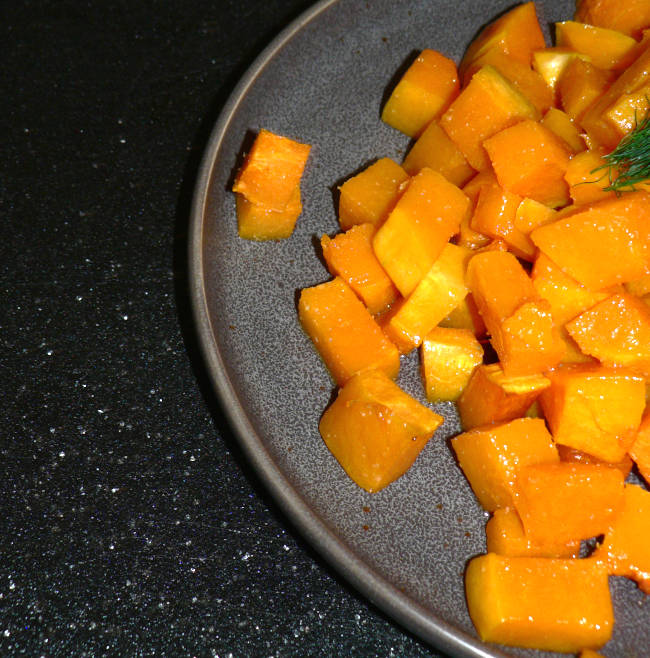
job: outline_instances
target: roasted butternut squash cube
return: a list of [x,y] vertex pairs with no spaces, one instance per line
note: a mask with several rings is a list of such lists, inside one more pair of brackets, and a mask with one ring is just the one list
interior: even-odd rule
[[526,235],[539,226],[549,223],[555,220],[557,211],[540,202],[530,198],[524,198],[517,207],[514,219],[514,228]]
[[442,327],[470,330],[478,338],[485,336],[486,328],[474,301],[470,293],[438,324]]
[[347,232],[338,234],[333,239],[325,235],[321,238],[323,256],[331,274],[343,278],[364,303],[373,316],[384,311],[398,298],[398,291],[376,258],[371,242],[375,231],[373,224],[366,223],[351,227]]
[[561,108],[575,121],[579,122],[587,108],[603,94],[615,78],[615,72],[600,69],[584,59],[577,57],[569,60],[556,83],[557,98]]
[[544,389],[550,386],[550,380],[540,374],[507,377],[498,363],[480,365],[474,369],[471,376],[458,401],[458,410],[462,426],[464,430],[493,423],[501,423],[523,416]]
[[443,400],[448,401],[453,401],[457,400],[465,388],[474,370],[483,361],[483,349],[471,330],[465,329],[459,329],[435,327],[424,338],[421,349],[421,358],[423,377],[427,399],[432,402]]
[[411,466],[443,419],[403,391],[389,378],[379,371],[366,371],[352,377],[339,392],[337,398],[325,412],[319,424],[319,430],[326,445],[353,481],[369,492],[379,491],[405,473]]
[[450,441],[462,470],[479,502],[486,511],[493,511],[498,508],[512,507],[514,503],[515,485],[519,472],[525,465],[543,463],[553,463],[559,461],[556,448],[543,420],[531,418],[519,418],[506,423],[476,428],[458,435]]
[[424,337],[460,303],[469,292],[465,282],[465,272],[470,250],[448,242],[444,247],[440,255],[413,291],[386,324],[384,328],[387,335],[398,348],[404,354],[421,345]]
[[411,137],[418,136],[430,122],[440,116],[458,94],[459,88],[459,81],[455,62],[436,51],[425,48],[418,56],[401,78],[391,94],[382,111],[382,120]]
[[262,204],[253,203],[240,193],[235,193],[236,203],[236,211],[238,223],[238,234],[240,238],[257,241],[278,240],[287,238],[292,235],[298,218],[302,210],[300,187],[299,185],[294,188],[294,192],[283,210],[273,210]]
[[637,279],[645,273],[650,249],[650,195],[642,191],[636,191],[585,206],[581,206],[554,222],[535,229],[530,235],[536,246],[565,272],[589,288],[599,290],[614,284]]
[[643,417],[634,440],[628,450],[629,455],[635,463],[640,474],[649,486],[650,484],[650,412],[646,412]]
[[555,107],[551,107],[544,115],[540,123],[561,139],[563,143],[569,150],[572,157],[585,149],[585,142],[578,127],[567,113]]
[[504,129],[524,119],[537,119],[540,115],[532,103],[522,95],[520,91],[494,68],[490,66],[485,66],[474,74],[468,84],[441,117],[440,124],[450,138],[458,147],[472,167],[478,171],[488,168],[489,160],[483,146],[484,140]]
[[602,200],[615,198],[616,194],[614,190],[607,189],[611,184],[613,179],[610,175],[601,151],[588,149],[576,154],[570,161],[565,174],[565,179],[569,186],[569,193],[572,200],[575,205],[591,204]]
[[605,365],[616,366],[624,366],[646,378],[650,377],[650,309],[641,299],[626,293],[617,293],[603,300],[586,310],[566,324],[567,331],[580,347],[581,351],[596,358]]
[[593,555],[594,559],[601,559],[607,566],[610,574],[627,577],[635,580],[644,593],[650,594],[650,493],[639,486],[629,483],[624,486],[624,500],[621,511],[615,519],[611,528],[605,534],[604,540]]
[[359,173],[345,181],[340,188],[338,211],[341,228],[345,230],[356,224],[370,223],[377,228],[386,218],[399,197],[402,185],[407,181],[409,177],[402,167],[389,158],[383,158],[378,160]]
[[311,339],[336,383],[342,385],[355,373],[369,369],[380,369],[390,377],[396,377],[399,370],[399,353],[396,347],[390,342],[365,306],[343,279],[337,277],[331,281],[301,290],[298,306],[299,318],[304,330]]
[[576,21],[619,31],[635,37],[639,36],[642,29],[650,25],[650,7],[645,0],[628,0],[623,3],[616,0],[577,0],[575,16]]
[[495,510],[486,525],[487,552],[505,556],[516,557],[577,558],[580,550],[580,541],[563,542],[553,539],[548,542],[534,542],[525,535],[523,526],[516,511],[511,508],[500,508]]
[[614,615],[606,568],[594,559],[555,559],[528,557],[507,557],[489,553],[470,560],[465,576],[465,587],[469,613],[482,641],[542,650],[575,653],[585,648],[599,648],[611,638],[614,622]]
[[550,88],[555,92],[557,85],[569,63],[575,59],[581,59],[589,61],[589,57],[568,48],[553,47],[549,47],[533,52],[533,67],[542,77]]
[[311,147],[283,136],[277,135],[263,128],[257,136],[241,167],[238,172],[233,187],[233,191],[242,194],[250,203],[263,205],[267,210],[283,211],[293,196],[302,176]]
[[557,462],[527,465],[519,468],[513,494],[514,506],[522,522],[526,536],[535,542],[562,541],[578,541],[597,536],[607,531],[622,507],[624,479],[620,470],[605,465]]
[[639,426],[645,405],[645,383],[643,378],[620,369],[588,364],[573,364],[561,366],[546,374],[552,385],[543,391],[539,398],[541,405],[555,441],[587,453],[605,461],[614,463],[622,460]]
[[596,66],[602,69],[619,69],[623,68],[631,63],[637,43],[635,39],[619,31],[575,21],[565,21],[555,23],[556,46],[568,48],[588,56],[591,62]]
[[411,180],[386,220],[377,231],[373,239],[373,248],[381,264],[404,298],[412,292],[440,255],[450,238],[458,231],[461,220],[469,211],[470,202],[461,190],[450,182],[441,174],[425,167]]
[[569,189],[564,177],[570,158],[570,152],[566,145],[557,135],[540,123],[532,120],[525,120],[501,131],[484,141],[484,146],[488,154],[500,185],[507,191],[523,197],[529,197],[551,207],[564,206],[569,201]]
[[525,65],[531,66],[533,51],[544,47],[545,41],[536,13],[534,2],[528,2],[515,7],[496,20],[487,25],[471,43],[462,59],[459,69],[463,73],[473,64],[475,60],[490,51],[497,51]]
[[460,187],[466,183],[475,173],[474,169],[470,166],[462,153],[440,126],[438,122],[434,120],[427,127],[410,149],[402,165],[405,171],[412,176],[417,174],[422,168],[426,167],[437,171],[454,184]]

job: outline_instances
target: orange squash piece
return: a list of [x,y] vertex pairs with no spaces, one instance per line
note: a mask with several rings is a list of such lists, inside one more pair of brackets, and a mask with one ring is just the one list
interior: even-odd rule
[[577,0],[576,5],[575,20],[584,23],[616,30],[635,37],[639,35],[642,29],[650,26],[650,7],[646,0],[627,0],[623,2],[616,0]]
[[639,472],[648,485],[650,485],[650,412],[646,411],[639,426],[638,431],[631,445],[628,449],[628,453],[636,465]]
[[492,423],[501,423],[523,416],[544,389],[550,386],[550,380],[540,374],[511,377],[507,377],[498,363],[480,365],[474,369],[471,376],[458,401],[458,410],[462,427],[466,430]]
[[238,234],[240,238],[258,241],[286,239],[292,235],[298,218],[302,210],[300,187],[298,184],[283,210],[272,210],[261,204],[250,202],[242,193],[236,193],[236,211],[238,223]]
[[594,65],[602,69],[621,69],[630,64],[633,59],[637,43],[635,39],[619,31],[574,21],[555,22],[556,46],[569,48],[577,52],[587,55]]
[[331,281],[301,290],[298,306],[299,318],[305,332],[309,335],[333,378],[339,385],[343,385],[352,375],[363,370],[372,369],[382,370],[388,377],[396,377],[399,370],[399,351],[386,337],[367,309],[343,279],[337,277]]
[[377,228],[385,220],[400,195],[402,185],[407,181],[409,177],[402,167],[389,158],[381,158],[356,175],[348,179],[341,185],[338,208],[339,222],[343,230],[347,230],[352,226],[357,224],[370,223]]
[[552,384],[540,394],[539,400],[555,441],[587,453],[607,462],[615,463],[622,460],[639,426],[645,405],[645,384],[643,379],[621,369],[588,364],[562,365],[546,375]]
[[565,112],[552,106],[544,115],[541,121],[541,125],[547,128],[562,140],[563,144],[569,149],[572,158],[578,153],[585,149],[585,143],[580,131],[570,116]]
[[607,298],[582,313],[566,325],[567,331],[580,347],[581,351],[598,359],[601,363],[611,366],[624,366],[645,377],[650,377],[650,309],[643,301],[632,295],[625,293],[618,293]]
[[616,195],[615,191],[605,189],[612,183],[605,167],[606,162],[601,151],[589,149],[576,154],[570,161],[565,174],[565,179],[569,186],[569,193],[572,200],[575,205],[591,204],[602,200],[613,199]]
[[333,239],[325,235],[321,238],[322,252],[329,271],[334,276],[339,276],[345,280],[366,305],[371,314],[375,315],[384,311],[397,299],[399,293],[377,259],[372,248],[372,240],[375,230],[372,224],[367,223],[351,227],[347,232],[338,234]]
[[554,539],[547,543],[537,543],[532,541],[525,535],[523,526],[516,511],[510,508],[500,508],[495,510],[486,525],[487,552],[512,557],[577,558],[580,550],[580,541],[561,542]]
[[486,328],[474,301],[470,293],[439,323],[439,327],[462,329],[466,329],[472,332],[477,338],[481,338],[485,336]]
[[241,167],[238,172],[232,190],[241,194],[250,202],[263,205],[267,210],[283,211],[295,193],[296,188],[299,184],[311,147],[263,129],[257,136]]
[[514,376],[540,373],[557,364],[562,359],[564,348],[552,318],[549,303],[538,297],[529,277],[513,254],[507,252],[489,251],[475,255],[470,261],[467,270],[467,283],[491,337],[491,343],[497,353],[505,374]]
[[531,198],[523,198],[517,208],[513,222],[516,229],[527,236],[533,229],[556,220],[557,211]]
[[518,471],[513,495],[515,508],[523,524],[526,536],[535,542],[562,541],[578,541],[601,535],[609,529],[623,505],[624,478],[620,470],[605,465],[557,462],[553,463],[540,463],[523,466]]
[[421,345],[424,337],[460,303],[469,292],[465,282],[466,263],[470,253],[468,249],[449,243],[444,246],[440,255],[409,296],[392,316],[384,328],[388,337],[398,348],[404,354]]
[[410,149],[402,165],[405,171],[412,176],[416,175],[422,168],[427,167],[440,173],[451,182],[460,187],[466,183],[475,173],[474,169],[470,166],[462,153],[440,126],[438,122],[434,120],[427,127]]
[[531,65],[533,51],[545,47],[545,40],[536,13],[534,2],[528,2],[515,7],[485,27],[471,43],[462,59],[459,69],[462,75],[480,57],[489,52],[495,51],[506,55],[511,59],[528,66]]
[[556,84],[557,97],[561,108],[565,111],[570,118],[579,122],[584,113],[590,105],[600,97],[615,78],[614,72],[597,68],[592,63],[578,57],[569,60]]
[[614,615],[606,569],[598,562],[592,559],[580,560],[498,556],[492,552],[470,560],[465,576],[465,588],[469,613],[482,641],[542,650],[575,653],[585,648],[599,648],[611,638],[614,622]]
[[[470,230],[481,236],[487,236],[496,240],[500,239],[506,242],[512,252],[522,259],[531,260],[535,252],[535,247],[528,237],[515,226],[516,213],[522,200],[521,196],[507,191],[495,181],[481,186],[472,216],[470,220]],[[488,246],[477,242],[478,247]],[[463,240],[467,243],[468,237]]]
[[417,137],[430,122],[440,116],[458,94],[459,88],[458,73],[454,62],[437,51],[425,49],[418,56],[401,78],[391,94],[383,109],[381,117],[383,121],[411,137]]
[[508,192],[533,199],[552,207],[565,205],[569,200],[568,186],[564,178],[570,157],[570,152],[566,145],[557,135],[540,123],[532,120],[525,120],[503,130],[484,141],[484,146],[488,154],[500,185]]
[[440,125],[464,155],[471,166],[479,172],[489,166],[489,160],[483,146],[484,140],[504,129],[526,118],[537,119],[539,114],[536,108],[504,77],[492,66],[485,66],[475,73],[466,87],[454,101],[440,119]]
[[628,476],[633,466],[633,462],[629,455],[624,455],[621,461],[614,463],[606,462],[584,452],[561,444],[556,444],[561,461],[570,463],[597,464],[606,465],[610,467],[618,468],[621,472],[624,479]]
[[605,533],[604,541],[594,553],[593,558],[597,560],[601,560],[607,565],[609,574],[628,577],[636,581],[640,589],[646,594],[650,594],[650,493],[639,486],[632,484],[626,484],[624,490],[624,503],[610,530]]
[[441,401],[454,401],[458,399],[465,388],[474,370],[483,361],[483,349],[471,330],[465,329],[459,329],[435,327],[424,338],[421,348],[422,372],[427,399],[432,402]]
[[568,48],[550,47],[533,52],[533,67],[542,77],[555,94],[557,93],[557,85],[568,65],[575,59],[582,59],[589,61],[589,57]]
[[461,220],[469,211],[470,202],[461,190],[450,182],[441,174],[425,167],[411,180],[386,220],[377,231],[373,240],[373,247],[379,261],[404,297],[411,293],[439,256],[450,238],[458,231]]
[[614,284],[637,279],[645,273],[650,249],[650,195],[642,191],[636,191],[585,206],[581,206],[554,222],[535,229],[530,235],[533,242],[566,273],[587,287],[598,290]]
[[531,418],[519,418],[506,423],[476,428],[458,435],[450,441],[460,466],[481,506],[488,511],[493,511],[498,508],[512,507],[514,502],[515,484],[519,473],[526,465],[544,463],[554,463],[559,461],[556,448],[543,420]]
[[389,378],[379,371],[366,371],[352,377],[339,392],[335,401],[325,412],[319,424],[319,431],[328,448],[354,482],[369,492],[379,491],[405,473],[413,463],[442,421],[442,417],[423,405],[403,391]]

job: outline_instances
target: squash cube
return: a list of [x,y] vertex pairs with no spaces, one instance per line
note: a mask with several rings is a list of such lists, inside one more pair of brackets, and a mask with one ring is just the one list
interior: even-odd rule
[[443,419],[403,391],[389,378],[379,371],[366,371],[352,377],[340,391],[336,399],[325,412],[319,424],[319,430],[326,445],[349,476],[361,487],[370,492],[379,491],[398,478],[408,470],[440,424]]
[[633,461],[629,455],[624,455],[621,461],[615,463],[603,461],[589,454],[571,447],[556,443],[561,462],[589,464],[600,464],[619,469],[622,473],[624,480],[628,476],[633,466]]
[[436,51],[425,48],[418,56],[401,78],[391,94],[382,111],[382,120],[411,137],[417,137],[430,122],[440,116],[458,94],[459,80],[455,62]]
[[535,229],[530,235],[536,246],[565,272],[589,288],[598,290],[614,284],[637,279],[645,273],[650,252],[650,195],[642,191],[636,191],[585,206],[581,206],[554,222]]
[[498,363],[480,365],[474,369],[471,376],[458,401],[458,410],[462,427],[466,430],[492,423],[502,423],[523,416],[544,389],[550,387],[550,380],[540,374],[507,377]]
[[421,349],[421,357],[423,377],[427,399],[432,402],[443,400],[454,401],[458,399],[465,388],[474,370],[483,361],[483,349],[471,330],[436,327],[425,336]]
[[507,191],[523,197],[529,197],[549,206],[554,207],[565,205],[569,198],[569,189],[564,177],[570,158],[570,152],[566,145],[557,135],[540,123],[532,120],[525,120],[501,131],[484,141],[484,146],[488,154],[500,185]]
[[536,542],[563,541],[578,541],[597,536],[607,531],[622,507],[624,479],[620,470],[606,465],[557,462],[553,463],[541,463],[523,466],[518,472],[513,494],[514,506],[523,524],[526,536]]
[[520,418],[498,425],[485,426],[462,433],[451,440],[451,444],[462,470],[479,502],[486,511],[493,511],[498,508],[512,507],[514,503],[515,485],[519,471],[525,466],[530,464],[559,462],[559,458],[553,441],[542,419],[528,418]]
[[388,339],[367,309],[343,279],[337,277],[331,281],[301,290],[298,306],[299,319],[306,333],[311,339],[333,378],[339,385],[343,385],[353,374],[366,369],[380,369],[389,377],[397,377],[400,363],[398,350]]
[[557,108],[551,107],[544,115],[541,121],[541,125],[547,128],[562,140],[563,144],[568,147],[572,157],[585,149],[585,142],[578,127],[567,113]]
[[650,7],[646,0],[627,0],[623,2],[616,0],[577,0],[575,17],[576,21],[619,31],[634,37],[638,36],[642,29],[650,25]]
[[537,119],[540,115],[532,103],[522,95],[520,91],[493,67],[485,65],[474,74],[468,84],[450,106],[440,119],[440,124],[451,139],[458,147],[473,168],[480,171],[489,167],[489,160],[483,146],[484,140],[504,129],[524,119]]
[[580,550],[580,541],[563,542],[553,539],[548,542],[542,543],[533,542],[525,535],[523,526],[516,511],[510,508],[500,508],[495,510],[486,525],[487,552],[505,556],[516,557],[577,558]]
[[257,136],[242,166],[238,172],[232,190],[241,194],[250,202],[263,205],[267,210],[283,211],[295,193],[296,188],[299,184],[311,147],[282,136],[277,135],[263,128]]
[[605,533],[604,541],[594,553],[594,559],[600,559],[607,564],[610,574],[627,577],[635,580],[644,593],[650,594],[650,492],[634,484],[626,484],[624,488],[624,503],[610,530]]
[[587,108],[601,96],[612,82],[616,75],[612,72],[597,68],[592,63],[577,57],[571,59],[566,65],[556,85],[556,90],[559,104],[569,117],[579,123]]
[[645,383],[642,378],[619,368],[607,368],[599,365],[583,364],[561,365],[547,375],[552,384],[540,394],[540,402],[555,442],[583,451],[607,462],[615,463],[622,460],[639,426],[645,405]]
[[614,622],[614,615],[606,569],[594,559],[556,559],[527,557],[507,557],[489,553],[470,560],[465,577],[465,587],[470,617],[482,641],[542,650],[575,653],[585,648],[599,648],[611,638]]
[[257,241],[276,240],[284,239],[291,236],[302,209],[300,186],[294,187],[294,192],[283,210],[273,210],[262,204],[250,202],[242,193],[235,193],[236,203],[236,211],[238,223],[238,234],[240,238]]
[[389,158],[382,158],[377,161],[356,175],[345,181],[340,187],[340,193],[338,209],[340,227],[345,230],[356,224],[370,223],[376,228],[385,220],[400,195],[402,185],[407,181],[409,177],[402,167]]
[[379,263],[372,248],[372,240],[375,230],[372,224],[366,223],[353,226],[347,231],[330,238],[325,235],[321,238],[322,253],[329,271],[334,277],[339,276],[345,280],[366,305],[371,314],[375,315],[386,310],[398,297],[398,291]]
[[381,264],[404,297],[410,294],[438,258],[448,241],[458,230],[461,220],[469,211],[470,202],[461,190],[450,182],[441,174],[425,167],[411,180],[384,223],[377,231],[373,240],[373,248]]
[[444,246],[440,255],[413,291],[390,319],[384,329],[389,338],[396,344],[401,353],[407,353],[422,344],[424,337],[460,303],[468,293],[465,278],[466,263],[470,252],[465,248],[449,243]]
[[514,228],[526,235],[539,226],[549,223],[555,220],[557,211],[531,198],[524,198],[517,207],[514,219]]
[[533,67],[542,77],[550,88],[555,92],[558,83],[569,64],[575,59],[581,59],[589,61],[589,57],[574,51],[568,48],[553,47],[549,47],[537,51],[533,53]]
[[570,161],[565,174],[565,179],[569,186],[569,194],[575,206],[594,203],[606,199],[613,199],[616,195],[615,191],[607,189],[613,180],[613,176],[608,175],[608,169],[606,163],[600,151],[588,149],[576,154]]

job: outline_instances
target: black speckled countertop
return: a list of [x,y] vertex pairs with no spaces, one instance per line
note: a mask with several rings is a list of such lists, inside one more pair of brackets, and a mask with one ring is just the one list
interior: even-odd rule
[[0,245],[0,393],[3,403],[0,425],[2,513],[0,517],[0,656],[438,656],[363,600],[325,564],[277,509],[242,456],[204,372],[194,334],[187,290],[186,242],[189,211],[196,172],[208,135],[231,89],[261,49],[311,2],[303,0],[129,1],[39,0],[4,4],[0,12],[0,214],[5,236]]

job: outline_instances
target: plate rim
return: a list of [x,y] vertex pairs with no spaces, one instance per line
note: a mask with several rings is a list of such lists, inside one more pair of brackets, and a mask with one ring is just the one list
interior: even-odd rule
[[320,0],[299,15],[274,37],[253,61],[232,91],[222,108],[205,147],[194,186],[188,235],[188,259],[190,298],[195,328],[204,362],[213,388],[220,400],[221,407],[239,443],[260,480],[292,524],[321,556],[358,591],[396,622],[435,648],[463,658],[504,658],[509,655],[493,647],[488,646],[442,619],[406,595],[355,554],[305,502],[272,458],[247,416],[228,373],[211,324],[207,303],[203,247],[204,223],[209,190],[221,145],[240,104],[258,77],[277,52],[312,21],[342,0]]

